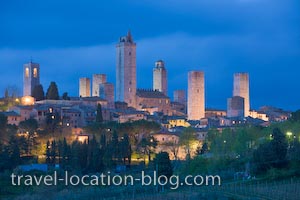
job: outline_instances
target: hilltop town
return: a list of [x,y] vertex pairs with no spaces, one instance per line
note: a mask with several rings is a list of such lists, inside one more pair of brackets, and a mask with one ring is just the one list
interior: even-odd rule
[[[137,88],[136,59],[136,44],[129,30],[126,36],[120,37],[116,47],[116,84],[107,82],[107,77],[112,75],[97,71],[89,77],[79,78],[78,96],[69,96],[68,93],[59,94],[59,87],[54,80],[44,92],[44,86],[40,84],[42,65],[31,61],[23,65],[23,96],[19,97],[7,89],[0,101],[0,172],[13,171],[30,173],[37,171],[47,174],[52,171],[69,171],[74,174],[85,174],[112,171],[117,174],[130,172],[136,175],[136,170],[158,170],[159,174],[169,177],[174,173],[186,174],[218,173],[224,180],[255,180],[257,176],[266,176],[274,169],[283,171],[290,176],[297,174],[297,166],[299,166],[299,126],[300,116],[299,111],[292,112],[269,106],[262,106],[257,110],[251,109],[250,96],[250,78],[247,72],[238,72],[233,74],[232,96],[227,99],[227,109],[207,108],[205,104],[205,71],[187,71],[188,87],[185,91],[179,88],[173,91],[173,97],[168,97],[168,82],[167,67],[162,59],[153,63],[153,88]],[[13,190],[7,189],[7,194]]]

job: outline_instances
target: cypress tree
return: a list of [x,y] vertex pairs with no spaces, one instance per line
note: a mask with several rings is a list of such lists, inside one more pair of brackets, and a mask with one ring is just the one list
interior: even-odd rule
[[36,101],[39,101],[44,100],[45,96],[44,98],[44,92],[43,87],[40,83],[39,85],[36,85],[33,90],[32,92],[32,96],[34,97]]
[[103,122],[102,109],[101,104],[99,104],[97,105],[96,120],[97,123],[102,123]]
[[57,86],[55,82],[51,82],[49,87],[48,88],[46,95],[46,99],[53,100],[59,100],[59,95]]

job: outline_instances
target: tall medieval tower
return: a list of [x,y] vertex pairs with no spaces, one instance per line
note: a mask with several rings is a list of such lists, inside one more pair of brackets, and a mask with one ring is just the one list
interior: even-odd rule
[[99,91],[100,87],[99,85],[105,83],[106,83],[106,75],[104,74],[93,74],[92,83],[92,96],[94,96],[95,98],[95,96],[99,97],[100,95]]
[[91,96],[91,92],[89,91],[91,91],[90,84],[90,78],[83,77],[85,78],[80,78],[79,81],[79,96],[82,97],[89,97]]
[[135,103],[136,99],[136,42],[135,44],[129,30],[127,36],[120,37],[119,42],[116,46],[116,101],[126,102],[130,107],[136,107]]
[[234,76],[233,97],[234,96],[239,96],[244,98],[244,115],[245,117],[249,116],[250,107],[249,92],[249,77],[248,73],[235,73]]
[[167,70],[165,69],[164,62],[161,60],[157,60],[159,61],[155,62],[155,66],[153,70],[153,90],[157,90],[163,93],[167,96]]
[[205,96],[204,77],[204,72],[198,71],[190,71],[188,74],[188,119],[191,120],[200,120],[200,119],[205,117]]
[[31,96],[35,86],[39,85],[40,83],[40,67],[38,63],[34,63],[31,61],[28,63],[24,64],[23,69],[23,96]]

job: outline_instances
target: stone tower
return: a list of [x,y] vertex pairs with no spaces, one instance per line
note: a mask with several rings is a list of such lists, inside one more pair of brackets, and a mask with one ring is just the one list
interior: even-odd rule
[[227,117],[244,117],[244,98],[239,96],[235,96],[231,98],[228,98],[227,103]]
[[126,36],[120,37],[119,42],[116,46],[116,101],[125,102],[132,107],[136,107],[135,103],[136,99],[136,42],[135,44],[129,30]]
[[188,74],[188,119],[191,120],[200,120],[200,119],[205,117],[205,101],[204,72],[198,71],[190,71]]
[[24,64],[23,68],[24,72],[23,79],[23,96],[31,96],[34,88],[35,86],[40,84],[40,67],[38,63],[34,63],[31,61],[28,63]]
[[164,62],[161,60],[157,60],[159,61],[155,62],[155,66],[153,70],[153,90],[157,90],[163,93],[167,96],[167,72],[164,66]]
[[114,108],[114,85],[111,83],[101,83],[99,86],[99,96],[103,99],[107,100],[108,104],[108,108]]
[[89,97],[91,96],[90,89],[90,78],[80,78],[79,83],[79,96],[82,97]]
[[233,96],[239,96],[244,98],[244,115],[245,117],[249,116],[250,107],[249,92],[249,77],[248,73],[235,73],[234,76],[233,94]]
[[104,74],[93,74],[92,85],[92,96],[98,96],[98,98],[100,94],[99,93],[99,85],[105,83],[106,83],[106,75]]
[[184,90],[175,90],[173,93],[173,98],[174,102],[178,102],[184,105],[186,105],[186,91]]

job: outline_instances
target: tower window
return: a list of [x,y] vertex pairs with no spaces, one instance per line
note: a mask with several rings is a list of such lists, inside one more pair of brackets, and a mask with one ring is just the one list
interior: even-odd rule
[[34,78],[37,78],[38,75],[37,68],[34,68],[33,73]]
[[25,68],[25,77],[28,78],[29,76],[29,68]]

